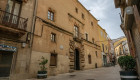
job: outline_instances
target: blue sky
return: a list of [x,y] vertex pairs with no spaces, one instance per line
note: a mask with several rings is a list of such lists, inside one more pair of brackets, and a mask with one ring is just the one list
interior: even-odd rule
[[115,39],[120,37],[123,36],[124,36],[124,34],[120,27],[121,21],[120,22],[120,17],[119,12],[120,14],[120,9],[118,9],[120,8],[116,9],[114,4],[114,0],[78,0],[87,8],[85,9],[90,10],[91,14],[93,14],[93,16],[95,16],[99,21],[100,19],[99,24],[103,29],[105,29],[111,39]]

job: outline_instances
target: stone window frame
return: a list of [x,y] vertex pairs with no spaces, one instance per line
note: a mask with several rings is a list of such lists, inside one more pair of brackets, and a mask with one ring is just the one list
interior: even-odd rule
[[76,6],[75,11],[77,14],[78,12],[78,8]]
[[93,22],[91,20],[91,26],[93,26]]
[[92,59],[90,53],[88,56],[88,63],[91,64],[92,64]]
[[96,57],[98,57],[98,53],[99,52],[95,51]]
[[85,19],[85,16],[82,12],[81,18],[82,16],[82,19]]
[[[57,58],[58,58],[58,55],[56,53],[51,53],[51,55],[50,55],[50,66],[54,66],[54,67],[57,67]],[[55,59],[54,65],[52,61]],[[53,58],[54,57],[54,58]],[[53,60],[52,60],[53,59]]]
[[74,25],[74,33],[75,37],[79,37],[80,33],[79,35],[80,32],[79,27],[76,25]]
[[88,36],[89,37],[87,32],[86,34],[85,32],[85,40],[89,41],[88,40]]
[[[55,15],[56,13],[54,12],[56,11],[50,8],[48,10],[47,19],[53,21],[55,21]],[[52,18],[52,16],[53,16],[53,17]]]
[[95,43],[95,39],[93,37],[92,39],[93,45]]
[[51,40],[52,42],[56,42],[56,34],[52,32],[51,35]]

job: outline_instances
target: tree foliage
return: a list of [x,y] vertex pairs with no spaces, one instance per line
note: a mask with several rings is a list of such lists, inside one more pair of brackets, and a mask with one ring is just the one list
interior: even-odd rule
[[121,68],[125,70],[134,70],[135,66],[136,66],[136,62],[134,58],[131,56],[122,56],[118,58],[118,62]]
[[48,59],[47,59],[42,56],[41,60],[38,61],[40,61],[39,66],[40,64],[41,71],[46,71],[47,68],[44,66],[48,63]]

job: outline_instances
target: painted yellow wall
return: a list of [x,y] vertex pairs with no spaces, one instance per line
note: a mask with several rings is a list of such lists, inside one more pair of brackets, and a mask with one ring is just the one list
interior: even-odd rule
[[[103,52],[103,48],[102,44],[104,44],[104,53],[109,53],[108,48],[109,50],[109,41],[108,40],[106,31],[100,26],[98,24],[98,30],[99,36],[98,34],[99,38],[99,41],[96,42],[99,43],[101,47],[101,51]],[[107,50],[106,48],[107,46]]]

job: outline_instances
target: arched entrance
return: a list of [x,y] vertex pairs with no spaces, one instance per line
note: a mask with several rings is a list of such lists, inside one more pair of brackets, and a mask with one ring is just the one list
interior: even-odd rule
[[74,65],[75,69],[74,67],[75,70],[80,70],[80,54],[78,49],[75,49],[74,58]]

